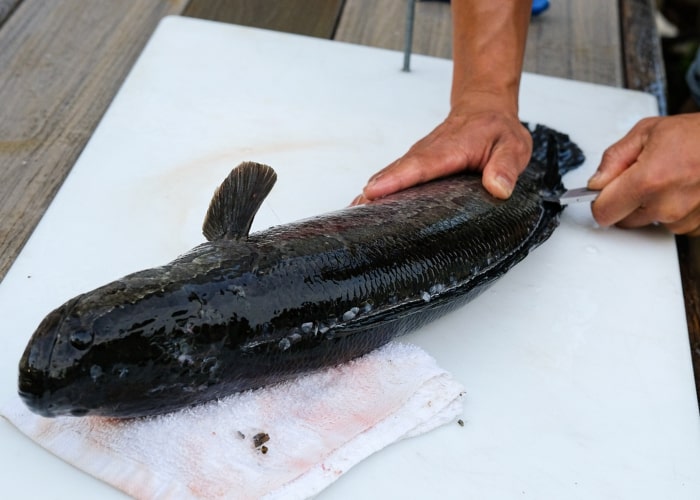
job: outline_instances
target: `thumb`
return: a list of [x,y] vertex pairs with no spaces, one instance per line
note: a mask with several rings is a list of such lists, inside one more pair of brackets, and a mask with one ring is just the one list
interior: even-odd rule
[[501,149],[495,149],[491,157],[484,167],[482,177],[482,183],[487,191],[492,195],[501,199],[506,199],[510,197],[520,174],[526,167],[528,155],[524,159],[513,151]]

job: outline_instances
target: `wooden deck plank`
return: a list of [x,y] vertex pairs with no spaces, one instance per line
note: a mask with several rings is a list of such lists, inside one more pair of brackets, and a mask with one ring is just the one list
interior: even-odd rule
[[[341,19],[334,40],[394,50],[403,51],[407,0],[346,0]],[[446,58],[451,58],[452,54],[451,38],[452,34],[450,7],[448,3],[440,2],[418,2],[416,6],[413,47],[414,53]]]
[[[622,86],[623,80],[619,53],[621,49],[618,33],[618,12],[616,3],[605,0],[573,0],[569,2],[552,2],[550,9],[532,20],[528,37],[524,67],[525,71],[553,76],[616,86]],[[347,0],[335,39],[342,41],[396,50],[403,50],[405,22],[406,0]],[[416,6],[413,52],[438,57],[450,58],[452,54],[451,41],[451,18],[449,4],[442,2],[418,2]]]
[[654,19],[655,2],[651,0],[620,0],[620,14],[622,26],[622,55],[624,83],[627,88],[643,91],[656,96],[659,104],[659,111],[661,115],[667,114],[667,92],[665,71],[660,40],[658,36]]
[[53,198],[158,22],[164,15],[178,13],[186,6],[186,0],[169,0],[144,2],[115,2],[111,0],[92,0],[87,4],[81,0],[66,0],[47,2],[43,0],[24,0],[12,13],[0,30],[0,119],[0,184],[3,188],[0,205],[0,280],[4,276]]
[[527,43],[524,67],[525,71],[552,76],[620,87],[623,85],[620,56],[619,19],[617,3],[606,0],[573,0],[568,2],[551,2],[550,8],[541,15],[532,19]]
[[683,282],[686,316],[688,325],[690,349],[693,365],[698,402],[700,406],[700,238],[676,237],[680,266],[681,277]]
[[278,0],[191,0],[183,14],[187,16],[237,24],[279,31],[325,38],[332,38],[343,6],[343,0],[286,0],[282,3]]
[[21,0],[0,0],[0,27],[4,22],[11,14],[19,4]]

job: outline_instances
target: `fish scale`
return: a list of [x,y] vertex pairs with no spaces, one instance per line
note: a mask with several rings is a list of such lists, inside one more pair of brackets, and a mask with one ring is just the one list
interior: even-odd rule
[[248,234],[252,218],[277,178],[272,168],[248,162],[236,168],[217,190],[206,217],[203,232],[209,240],[164,266],[137,272],[75,298],[50,313],[33,333],[19,365],[19,394],[30,409],[42,415],[96,415],[132,417],[164,413],[288,379],[300,373],[351,360],[471,300],[551,235],[558,223],[561,206],[544,198],[564,189],[559,175],[582,161],[580,150],[564,135],[539,126],[533,129],[534,155],[509,200],[498,200],[485,193],[479,174],[463,173],[415,187],[377,201]]

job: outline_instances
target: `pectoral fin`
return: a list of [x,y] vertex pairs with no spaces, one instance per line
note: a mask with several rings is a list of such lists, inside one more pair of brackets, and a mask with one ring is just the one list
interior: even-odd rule
[[266,165],[252,162],[243,162],[232,171],[215,192],[204,220],[203,229],[204,236],[210,241],[224,239],[241,239],[247,237],[254,217],[266,196],[268,195],[276,180],[276,173],[272,168]]

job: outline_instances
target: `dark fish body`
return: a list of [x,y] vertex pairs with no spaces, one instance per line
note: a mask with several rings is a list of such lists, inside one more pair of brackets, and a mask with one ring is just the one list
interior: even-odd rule
[[[257,164],[244,164],[233,171],[215,195],[203,228],[208,241],[166,265],[132,274],[75,298],[49,314],[39,326],[20,361],[19,393],[30,409],[44,416],[96,414],[117,417],[133,417],[167,412],[280,381],[309,370],[343,362],[358,357],[470,300],[550,236],[558,224],[560,205],[542,200],[542,195],[563,190],[559,173],[581,162],[580,150],[565,137],[540,126],[534,133],[535,154],[509,201],[495,200],[484,191],[479,175],[462,174],[425,184],[375,202],[248,234],[253,216],[275,180],[273,169]],[[552,153],[555,142],[562,152]]]

